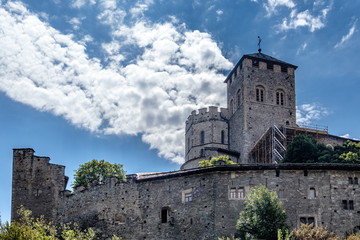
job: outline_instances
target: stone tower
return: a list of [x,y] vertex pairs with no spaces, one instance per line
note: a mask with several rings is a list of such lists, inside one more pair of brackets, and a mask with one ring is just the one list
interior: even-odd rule
[[13,221],[18,220],[17,211],[21,204],[27,209],[31,210],[35,218],[40,217],[42,214],[47,220],[52,220],[56,219],[56,216],[59,194],[65,190],[68,179],[64,174],[65,172],[65,166],[58,165],[49,163],[50,158],[46,157],[39,157],[34,155],[34,150],[30,148],[26,148],[24,149],[13,149],[13,156],[12,196],[11,213],[11,220]]
[[295,85],[295,71],[297,66],[284,62],[259,52],[243,56],[228,76],[225,81],[227,85],[227,101],[229,112],[229,149],[240,152],[240,163],[248,163],[248,154],[263,134],[274,124],[279,127],[285,125],[292,126],[296,126],[296,108]]
[[216,107],[212,107],[201,109],[197,112],[193,111],[186,121],[185,148],[185,162],[181,169],[186,169],[198,166],[199,161],[220,155],[229,155],[232,161],[240,163],[250,163],[248,155],[256,143],[267,130],[274,125],[278,127],[286,125],[289,126],[296,126],[295,71],[297,66],[284,62],[260,52],[258,53],[244,55],[229,74],[225,81],[227,85],[227,108],[218,110]]

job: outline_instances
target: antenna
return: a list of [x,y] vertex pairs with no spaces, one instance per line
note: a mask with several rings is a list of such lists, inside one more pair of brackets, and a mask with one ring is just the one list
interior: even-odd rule
[[262,40],[260,36],[258,36],[258,41],[259,39],[258,45],[259,49],[258,50],[260,54],[261,52],[261,42]]

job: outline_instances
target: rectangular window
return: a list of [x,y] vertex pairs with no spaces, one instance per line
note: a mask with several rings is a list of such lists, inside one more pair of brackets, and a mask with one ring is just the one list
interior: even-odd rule
[[349,210],[354,210],[354,204],[353,200],[349,200]]
[[263,102],[264,100],[264,94],[263,90],[260,90],[260,101]]
[[315,199],[316,197],[316,193],[315,188],[310,188],[309,195],[309,199]]
[[279,98],[279,94],[281,93],[277,92],[276,93],[276,104],[279,105],[280,103]]
[[358,178],[356,176],[354,179],[354,184],[358,184]]
[[352,177],[349,177],[348,179],[348,183],[351,184],[353,184],[353,180]]
[[239,199],[244,199],[245,195],[244,188],[242,187],[238,189],[238,193]]
[[236,188],[231,188],[230,191],[230,198],[232,199],[236,199],[237,197],[237,193]]
[[316,223],[315,222],[315,217],[300,217],[300,223],[303,224],[309,224],[307,225],[313,224],[312,228],[313,227],[314,228]]
[[279,197],[280,199],[284,199],[285,198],[284,195],[284,190],[282,189],[280,190],[279,191]]
[[229,189],[229,199],[233,200],[240,199],[244,199],[245,195],[245,191],[244,187],[232,187],[230,188]]
[[349,209],[348,208],[347,200],[342,200],[342,208],[345,210]]
[[185,194],[185,202],[191,202],[192,200],[192,193],[189,193]]
[[256,101],[260,101],[260,89],[256,89]]

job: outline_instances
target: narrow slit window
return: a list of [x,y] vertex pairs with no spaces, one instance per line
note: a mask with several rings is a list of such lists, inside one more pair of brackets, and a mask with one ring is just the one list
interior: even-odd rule
[[225,144],[225,132],[223,129],[221,132],[221,144]]
[[201,144],[204,144],[205,142],[205,132],[203,131],[201,131],[200,136],[201,134],[200,138],[201,140]]

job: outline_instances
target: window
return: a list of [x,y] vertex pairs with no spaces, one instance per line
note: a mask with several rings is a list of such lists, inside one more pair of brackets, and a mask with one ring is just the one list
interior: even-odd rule
[[310,188],[309,195],[309,199],[315,199],[316,197],[316,192],[315,188]]
[[285,198],[284,194],[284,190],[282,189],[280,189],[279,192],[279,199],[284,199]]
[[229,105],[230,111],[230,113],[233,114],[234,112],[234,104],[232,98],[230,101],[230,107]]
[[231,200],[244,199],[245,197],[245,191],[243,187],[230,187],[229,190],[229,199]]
[[221,132],[221,144],[225,144],[225,132],[223,129]]
[[193,198],[192,193],[186,193],[185,196],[185,202],[191,202]]
[[358,178],[356,176],[354,179],[354,184],[358,184]]
[[348,179],[348,183],[351,184],[353,184],[353,180],[352,177],[349,177]]
[[265,90],[264,87],[259,85],[259,86],[256,87],[256,101],[260,102],[264,102],[264,94]]
[[283,90],[277,90],[276,93],[276,104],[279,105],[284,105],[285,94]]
[[342,209],[347,210],[354,210],[354,201],[352,200],[342,200]]
[[237,92],[236,98],[237,100],[237,106],[239,109],[241,102],[241,93],[240,88]]
[[168,222],[169,208],[167,207],[163,207],[161,210],[161,223],[166,223]]
[[345,211],[346,210],[348,209],[347,200],[342,200],[342,207]]
[[315,227],[315,218],[313,217],[300,217],[300,223],[303,224],[313,224],[313,227]]
[[205,135],[204,131],[201,131],[200,136],[201,144],[204,144],[205,140]]
[[187,203],[192,201],[194,196],[193,197],[193,193],[192,188],[184,190],[182,192],[182,203]]
[[349,200],[349,210],[354,210],[354,204],[353,200]]

